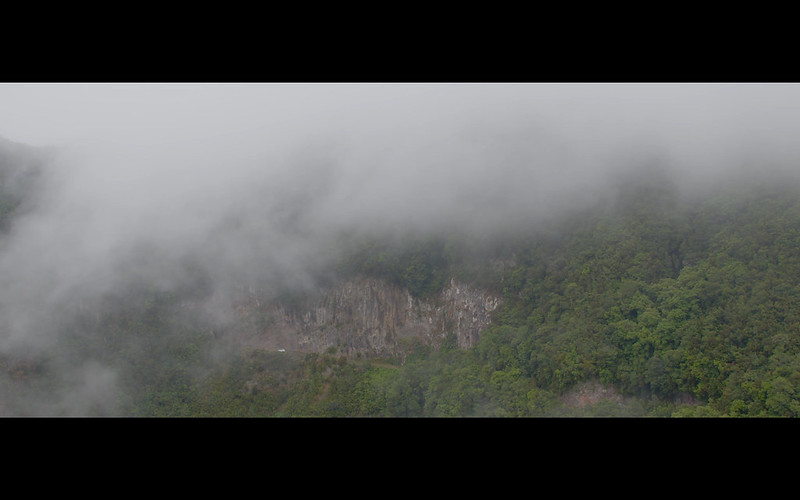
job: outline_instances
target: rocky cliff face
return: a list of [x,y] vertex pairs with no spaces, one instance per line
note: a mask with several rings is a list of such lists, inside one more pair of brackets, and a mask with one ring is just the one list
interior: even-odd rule
[[379,280],[365,278],[346,282],[338,286],[323,290],[315,297],[290,306],[277,302],[264,304],[252,299],[239,305],[240,317],[247,318],[248,328],[240,331],[241,339],[247,346],[263,349],[321,353],[330,350],[348,356],[389,356],[401,354],[402,338],[416,337],[428,345],[438,347],[449,333],[455,333],[460,348],[469,348],[476,343],[481,333],[491,322],[491,314],[498,306],[501,299],[491,294],[454,280],[437,296],[425,301],[412,297],[408,291]]

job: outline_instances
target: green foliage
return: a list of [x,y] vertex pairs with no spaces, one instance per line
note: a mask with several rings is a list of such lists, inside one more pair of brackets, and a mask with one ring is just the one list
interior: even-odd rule
[[370,239],[365,242],[344,242],[345,249],[339,267],[343,274],[357,274],[379,278],[407,289],[413,295],[419,297],[428,297],[438,292],[444,287],[454,261],[454,257],[441,238],[423,239],[413,233],[398,237],[399,241],[392,239]]
[[[431,237],[408,233],[392,237],[354,238],[340,242],[338,271],[342,276],[365,275],[387,280],[420,297],[432,297],[454,276],[497,292],[504,300],[473,349],[459,350],[452,334],[435,350],[413,337],[401,339],[404,356],[395,360],[345,359],[330,353],[303,356],[255,351],[237,354],[221,365],[215,362],[212,338],[204,325],[179,313],[179,293],[140,288],[107,300],[99,317],[87,315],[63,326],[60,349],[74,365],[93,360],[116,367],[124,394],[115,413],[135,415],[193,416],[362,417],[551,416],[800,417],[800,250],[800,190],[796,184],[724,190],[711,197],[682,201],[668,185],[632,185],[616,202],[552,221],[550,225],[521,228],[517,234],[473,245],[465,235],[442,234]],[[23,366],[3,359],[0,381],[8,405],[34,384],[57,389],[60,382],[46,359]],[[582,407],[567,406],[564,396],[589,381],[615,387],[623,400],[604,399]]]
[[[669,186],[632,186],[615,204],[557,221],[559,226],[541,227],[476,251],[452,234],[426,239],[410,235],[397,239],[351,242],[339,268],[342,273],[369,275],[385,279],[424,297],[438,292],[450,276],[482,276],[484,286],[497,291],[504,299],[492,326],[484,331],[474,350],[456,349],[453,337],[437,351],[409,341],[405,364],[382,365],[369,361],[344,361],[327,354],[311,357],[284,383],[292,389],[284,400],[276,396],[257,407],[263,414],[301,416],[445,417],[458,416],[738,416],[800,416],[800,313],[796,307],[800,293],[800,196],[788,186],[732,191],[702,200],[679,200]],[[589,380],[615,386],[626,403],[605,400],[578,409],[565,406],[559,396]],[[221,398],[241,388],[247,376],[234,377],[229,373],[218,380],[216,414],[243,414],[255,404]],[[192,393],[176,391],[169,397],[186,400]],[[513,264],[497,267],[488,263],[504,260]]]
[[[503,294],[503,304],[473,350],[461,351],[445,343],[440,351],[420,350],[402,366],[389,369],[371,366],[339,377],[326,393],[309,378],[303,386],[327,404],[297,408],[295,414],[394,416],[718,416],[800,416],[800,315],[796,308],[800,294],[800,199],[797,189],[784,186],[726,192],[706,200],[680,201],[669,187],[633,189],[612,206],[559,221],[560,226],[519,235],[483,254],[484,261],[513,256],[514,265],[490,274],[489,287]],[[457,247],[453,239],[441,238],[427,245],[417,241],[398,246],[365,246],[350,271],[380,276],[423,295],[436,289],[446,274],[436,274],[439,265],[450,274],[469,270],[474,254],[441,251]],[[582,408],[567,408],[558,397],[587,380],[615,386],[626,399],[623,405],[607,399]],[[335,406],[329,399],[335,396],[341,399]]]
[[408,230],[392,234],[384,234],[363,236],[343,235],[332,251],[339,256],[337,267],[339,274],[347,276],[359,275],[378,278],[406,289],[415,297],[429,298],[442,290],[452,276],[483,288],[500,289],[502,274],[494,266],[486,265],[487,260],[501,256],[507,250],[506,245],[498,241],[481,241],[469,235],[453,233],[431,235]]

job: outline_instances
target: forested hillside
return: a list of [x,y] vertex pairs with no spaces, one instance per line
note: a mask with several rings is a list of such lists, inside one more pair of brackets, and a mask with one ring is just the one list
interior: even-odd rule
[[[795,307],[800,293],[800,196],[796,182],[733,183],[694,199],[683,198],[665,180],[630,184],[615,202],[554,222],[550,227],[497,242],[488,258],[515,262],[501,271],[484,269],[484,284],[490,277],[505,299],[494,324],[484,332],[477,346],[468,352],[446,347],[437,352],[418,347],[400,367],[375,364],[352,365],[321,357],[305,361],[306,375],[277,413],[293,415],[480,416],[628,415],[690,416],[800,416],[800,318]],[[447,240],[425,255],[413,248],[390,263],[402,262],[408,267],[389,265],[376,269],[364,258],[366,269],[413,286],[410,271],[422,267],[433,283],[444,268],[455,274],[474,272],[457,253],[447,254]],[[578,408],[565,405],[565,395],[588,381],[615,388],[622,397]]]
[[[174,259],[144,245],[135,250],[124,285],[105,288],[93,295],[61,294],[58,301],[8,299],[27,290],[24,280],[4,282],[6,302],[0,308],[0,415],[255,416],[278,417],[551,416],[800,416],[800,201],[800,185],[793,176],[739,179],[734,177],[711,188],[687,190],[665,172],[624,177],[615,192],[549,217],[516,218],[476,232],[465,226],[338,228],[331,239],[320,239],[326,259],[302,274],[304,283],[334,283],[363,277],[388,283],[420,299],[433,300],[453,278],[502,299],[473,348],[458,348],[455,333],[433,346],[412,335],[398,340],[402,352],[398,357],[343,356],[335,349],[309,354],[251,349],[237,342],[235,330],[251,319],[268,333],[267,318],[208,313],[233,310],[235,288],[215,284],[222,272],[189,255]],[[10,142],[0,146],[0,250],[4,253],[22,217],[34,229],[43,153]],[[313,286],[275,288],[251,301],[279,301],[291,310]],[[158,282],[155,274],[137,274],[136,259],[174,271],[174,279]],[[293,205],[294,221],[303,221],[303,205]],[[9,332],[22,332],[42,342],[22,341]],[[288,221],[282,228],[289,234],[300,231]],[[23,316],[14,304],[27,306]],[[256,276],[242,290],[263,278]]]
[[[305,354],[244,349],[222,338],[186,304],[208,292],[207,274],[197,270],[183,285],[166,290],[141,282],[105,295],[102,301],[52,319],[61,334],[47,354],[6,351],[0,361],[0,412],[5,415],[68,414],[158,416],[506,416],[800,416],[800,314],[795,306],[800,298],[800,185],[791,180],[732,183],[686,197],[663,176],[636,178],[593,207],[527,226],[516,223],[479,238],[463,232],[344,234],[333,243],[337,259],[326,280],[368,275],[407,289],[415,296],[432,296],[452,277],[496,292],[503,300],[474,349],[459,349],[452,335],[437,349],[412,338],[403,340],[404,355],[391,359],[345,358],[334,352]],[[82,366],[82,377],[113,377],[119,392],[69,390],[84,385],[63,376],[65,366]],[[568,396],[587,387],[602,387],[610,397],[596,397],[591,404],[574,405]],[[1,219],[12,221],[21,199],[4,184]],[[115,366],[113,375],[102,367]]]

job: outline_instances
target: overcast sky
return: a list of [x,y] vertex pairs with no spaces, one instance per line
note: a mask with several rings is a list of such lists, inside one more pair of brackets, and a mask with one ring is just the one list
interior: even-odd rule
[[655,127],[674,134],[687,127],[689,133],[702,132],[708,125],[729,132],[741,130],[773,132],[798,125],[798,89],[796,84],[459,84],[178,84],[60,84],[56,83],[26,84],[0,84],[0,136],[35,145],[88,144],[120,144],[163,145],[183,141],[209,140],[219,144],[227,140],[252,140],[267,134],[304,134],[342,130],[348,132],[393,128],[442,126],[451,127],[468,118],[493,118],[496,122],[523,116],[569,127],[615,129],[617,133],[631,133],[630,127]]
[[689,183],[711,181],[736,169],[764,169],[773,164],[792,169],[800,153],[800,86],[791,84],[158,84],[0,84],[0,136],[29,145],[56,147],[63,151],[47,197],[50,211],[68,212],[79,205],[112,225],[128,224],[129,233],[140,219],[158,214],[158,223],[146,222],[151,235],[163,232],[165,237],[186,238],[209,221],[207,215],[238,203],[241,207],[255,190],[284,207],[292,196],[329,218],[428,219],[458,213],[484,218],[512,206],[524,212],[543,211],[601,188],[620,170],[655,157],[666,163]]
[[551,140],[562,140],[576,154],[632,145],[635,141],[657,140],[674,154],[708,161],[717,160],[747,141],[749,148],[760,143],[795,152],[794,137],[800,125],[800,87],[792,84],[324,84],[0,84],[0,137],[39,146],[72,146],[127,155],[147,150],[153,155],[167,154],[192,161],[284,152],[301,141],[340,141],[356,153],[381,148],[385,151],[437,141],[459,141],[470,135],[494,139],[502,135],[531,133],[532,129],[551,133]]
[[[48,173],[38,211],[18,224],[14,248],[21,257],[52,246],[46,238],[59,238],[57,261],[92,263],[95,275],[104,256],[145,241],[177,255],[202,246],[239,261],[247,251],[261,255],[265,246],[277,247],[276,223],[294,219],[308,234],[360,221],[383,226],[402,223],[490,226],[512,214],[527,218],[585,201],[617,180],[619,172],[656,160],[668,165],[687,185],[712,182],[740,168],[766,173],[770,168],[794,169],[800,154],[800,85],[790,84],[256,84],[48,84],[0,84],[0,137],[30,145],[59,148],[61,154]],[[215,235],[235,219],[247,244],[223,246]],[[294,255],[303,255],[304,246],[284,241]],[[7,255],[4,259],[13,270],[21,267]],[[290,219],[300,206],[304,218]]]
[[489,226],[512,215],[530,218],[592,199],[622,171],[655,159],[667,164],[687,184],[713,182],[735,170],[795,169],[800,153],[800,86],[790,84],[115,84],[0,84],[0,137],[25,144],[58,148],[61,153],[48,171],[37,210],[17,223],[12,244],[0,264],[13,273],[53,266],[59,276],[114,275],[118,257],[144,241],[175,257],[203,247],[220,269],[274,251],[273,262],[286,267],[312,248],[275,229],[291,220],[307,235],[354,223]]

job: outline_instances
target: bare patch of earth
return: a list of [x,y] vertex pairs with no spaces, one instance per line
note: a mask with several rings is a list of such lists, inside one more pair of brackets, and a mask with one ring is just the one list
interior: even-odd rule
[[603,400],[610,400],[620,405],[624,404],[624,399],[613,386],[604,385],[596,381],[591,381],[579,385],[569,391],[560,397],[560,400],[566,405],[570,407],[583,407],[589,405],[593,405]]
[[[601,401],[605,400],[609,400],[623,406],[629,399],[621,395],[614,386],[601,384],[599,381],[589,381],[575,387],[560,397],[560,399],[567,407],[579,408],[596,404]],[[701,403],[690,394],[680,394],[672,401],[678,405],[696,405]]]

